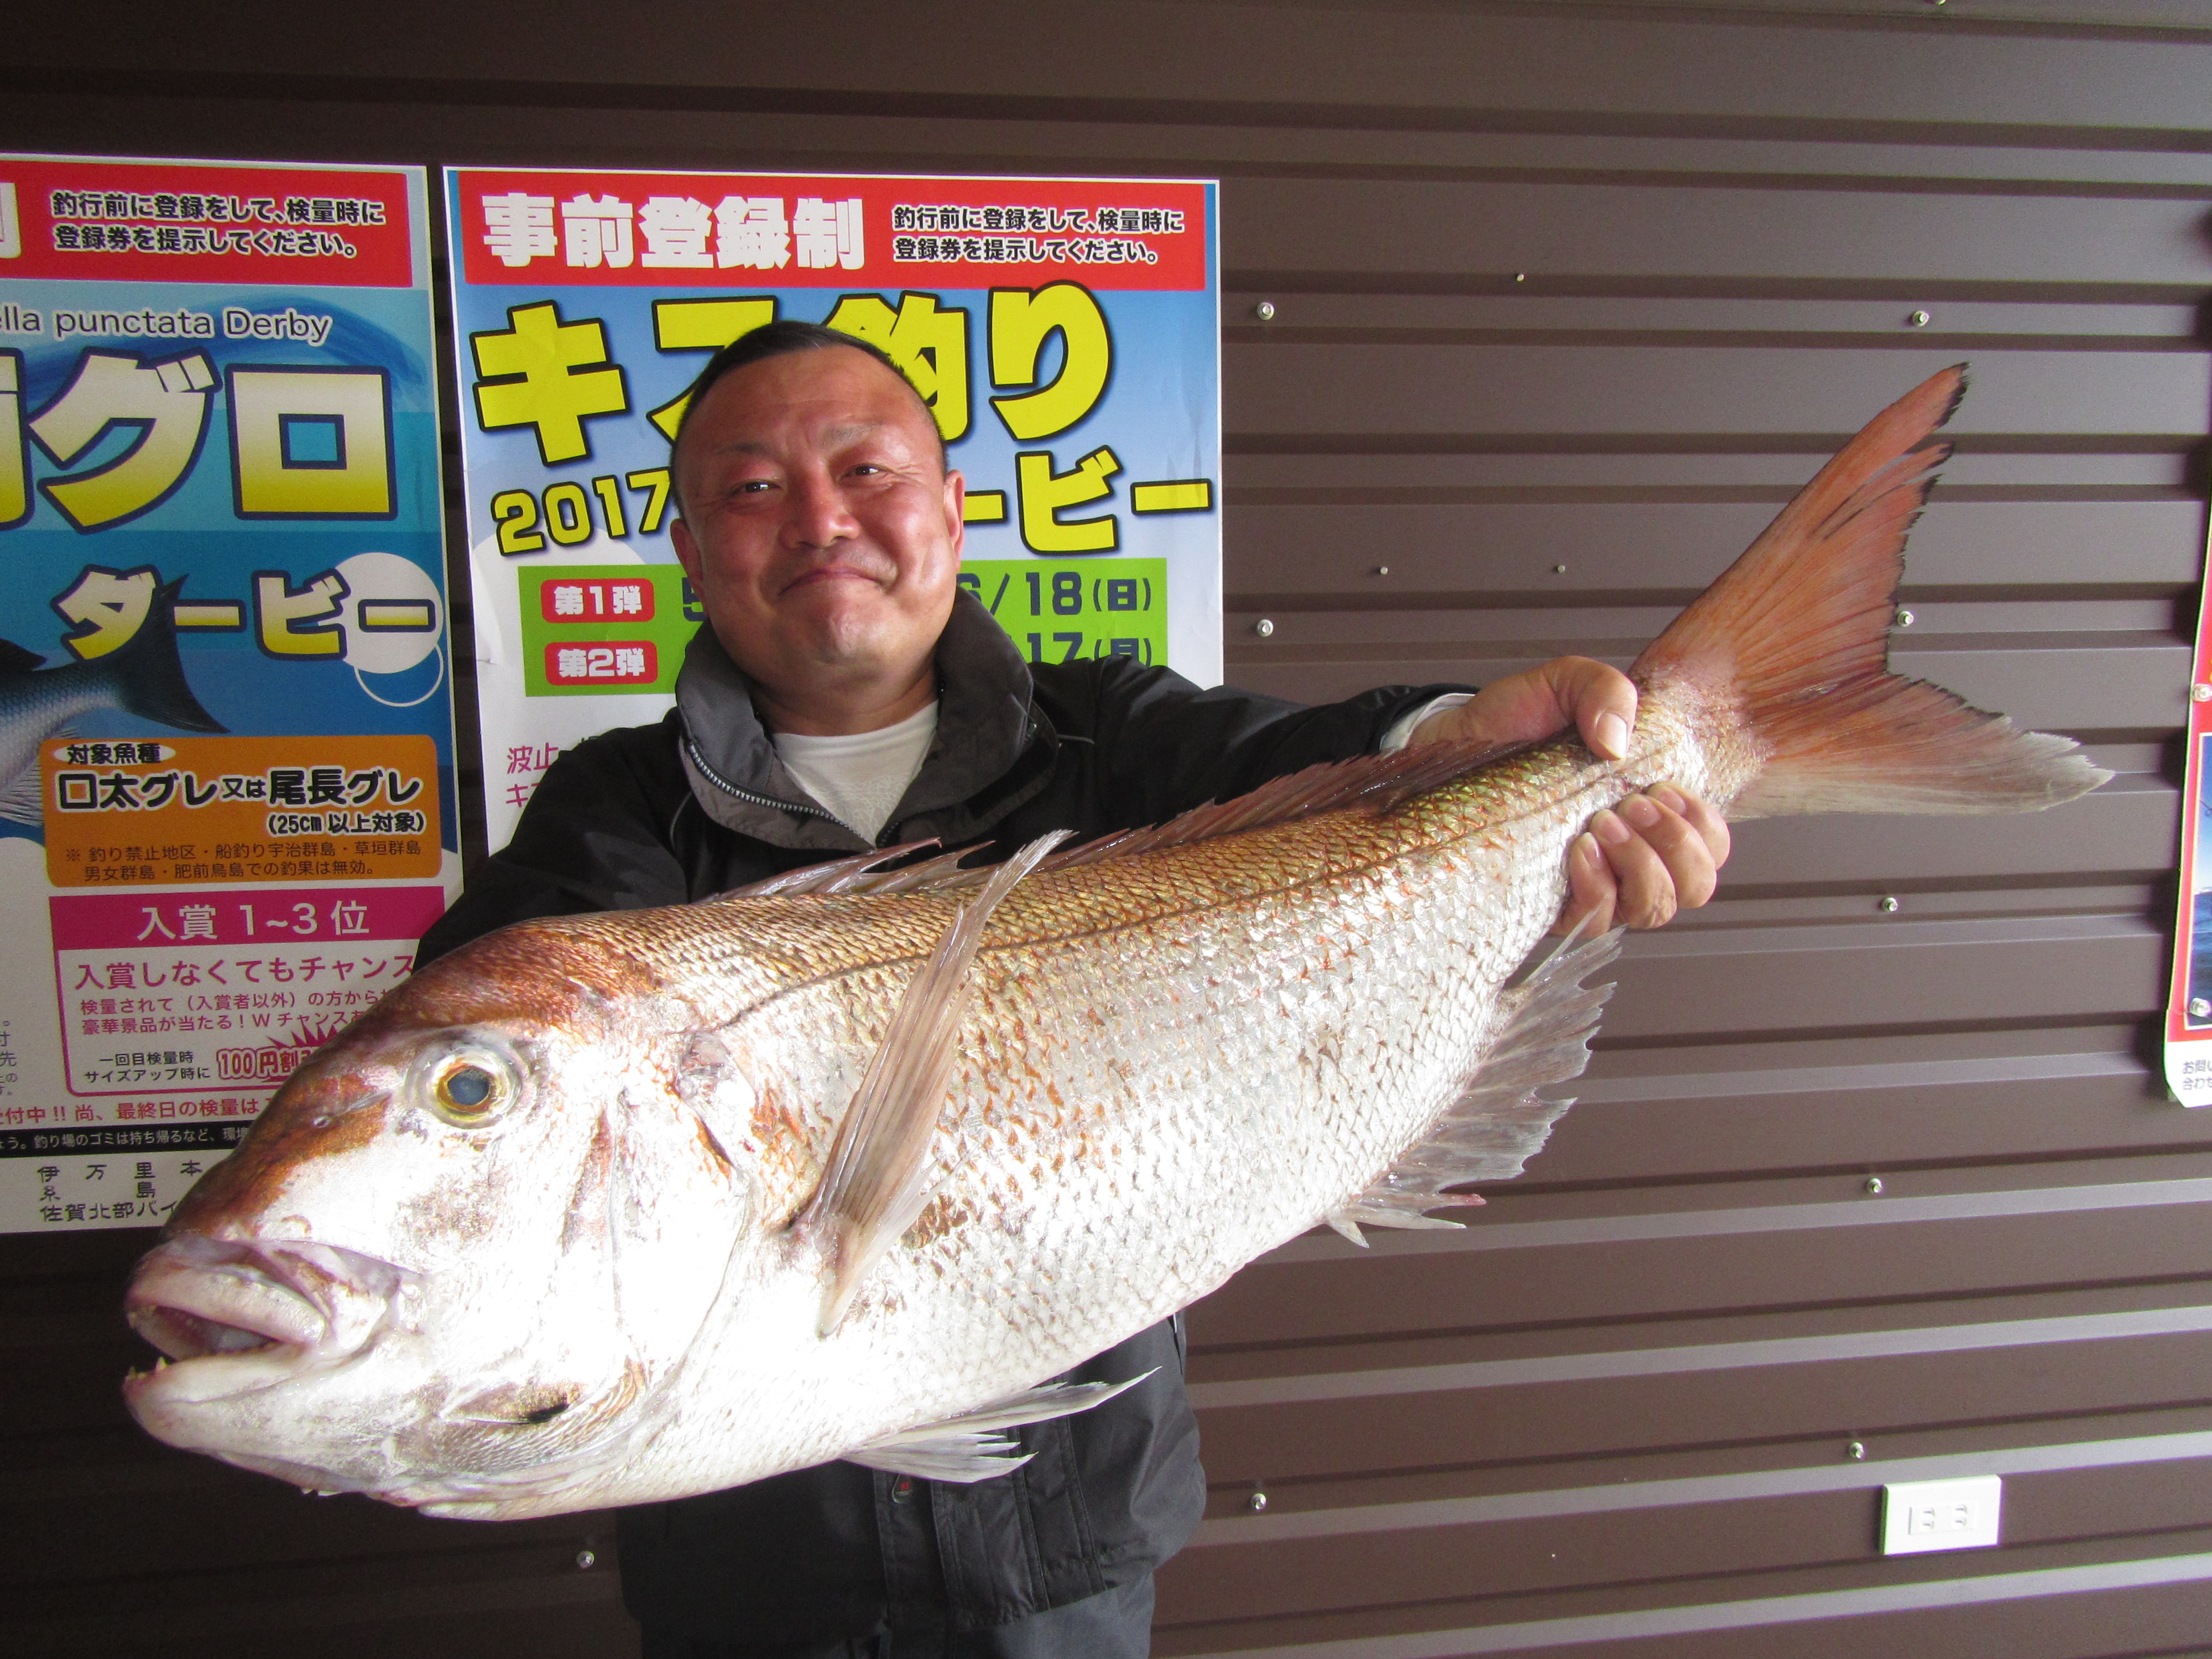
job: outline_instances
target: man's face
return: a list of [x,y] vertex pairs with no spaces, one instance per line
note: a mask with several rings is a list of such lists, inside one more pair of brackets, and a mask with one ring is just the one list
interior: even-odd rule
[[800,709],[823,693],[847,697],[880,684],[894,696],[927,669],[956,592],[963,531],[961,475],[943,471],[937,431],[915,392],[892,371],[858,349],[831,348],[779,355],[726,374],[710,388],[684,433],[678,483],[684,516],[672,527],[675,549],[729,655],[786,708]]

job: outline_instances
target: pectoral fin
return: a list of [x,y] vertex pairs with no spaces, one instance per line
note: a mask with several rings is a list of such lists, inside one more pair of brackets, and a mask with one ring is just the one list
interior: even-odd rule
[[1018,1442],[999,1431],[1068,1415],[1101,1405],[1152,1375],[1150,1370],[1121,1383],[1050,1383],[1030,1389],[971,1413],[889,1434],[847,1455],[847,1461],[892,1473],[963,1484],[1006,1474],[1029,1461],[1029,1455],[1017,1454]]
[[954,1062],[956,1031],[967,1002],[967,978],[993,909],[1069,831],[1055,831],[1030,843],[993,872],[977,895],[950,925],[932,955],[916,971],[837,1133],[826,1173],[802,1220],[829,1228],[835,1244],[835,1271],[817,1326],[823,1337],[836,1330],[867,1270],[919,1215],[928,1200],[927,1154]]

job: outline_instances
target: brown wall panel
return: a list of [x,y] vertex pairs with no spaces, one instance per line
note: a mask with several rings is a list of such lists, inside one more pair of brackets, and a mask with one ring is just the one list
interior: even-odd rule
[[1540,287],[1547,277],[1614,277],[1637,286],[1672,279],[1725,279],[1733,283],[1876,281],[1892,284],[1984,280],[1995,270],[2015,283],[2191,283],[2203,260],[2200,206],[2189,201],[1947,195],[1923,188],[1898,193],[1869,179],[1857,190],[1830,192],[1819,214],[1808,214],[1802,190],[1660,183],[1483,182],[1243,179],[1223,191],[1224,235],[1236,237],[1236,266],[1319,276],[1377,271],[1452,276],[1526,272]]
[[[1850,1090],[1783,1085],[1773,1091],[1650,1100],[1617,1097],[1603,1080],[1584,1089],[1583,1100],[1528,1171],[1530,1182],[1648,1181],[1821,1169],[1883,1171],[1893,1187],[1899,1169],[1987,1160],[2027,1159],[2082,1152],[2148,1154],[2176,1147],[2201,1151],[2210,1131],[2177,1119],[2160,1080],[2132,1054],[2112,1057],[2111,1073],[1943,1085],[1887,1081]],[[1592,1070],[1602,1080],[1630,1051],[1604,1054]]]
[[[1205,1546],[1176,1580],[1176,1616],[1190,1620],[1231,1617],[1254,1605],[1273,1605],[1281,1612],[1321,1611],[1352,1602],[1414,1601],[1441,1577],[1478,1575],[1494,1595],[1523,1595],[1577,1585],[1597,1566],[1609,1575],[1650,1583],[1695,1578],[1710,1567],[1709,1541],[1746,1571],[1821,1565],[1863,1559],[1879,1528],[1880,1492],[1862,1489],[1765,1497],[1460,1526],[1409,1527],[1375,1532],[1327,1534],[1237,1546]],[[2007,1543],[2016,1547],[2069,1542],[2084,1535],[2084,1522],[2147,1533],[2191,1528],[2201,1519],[2202,1460],[2070,1470],[2012,1477],[2004,1489]]]
[[2134,917],[2054,917],[2035,920],[1905,923],[1885,928],[1852,925],[1657,936],[1635,943],[1633,962],[1665,965],[1624,979],[1602,1028],[1612,1041],[1655,1036],[1719,1036],[1855,1026],[1893,1027],[2118,1013],[2144,1006],[2163,994],[2166,944],[2157,929]]
[[[2073,131],[2188,130],[2203,113],[2202,86],[2170,37],[2064,27],[2097,19],[2094,4],[2053,9],[2062,27],[2047,33],[1943,26],[1869,3],[1850,28],[1784,17],[1489,4],[1458,15],[1424,8],[1333,11],[1287,0],[1253,4],[1111,3],[1040,7],[970,0],[951,10],[944,30],[910,31],[906,9],[881,0],[842,3],[830,14],[760,10],[732,29],[726,11],[701,0],[661,8],[650,28],[619,14],[570,5],[547,11],[543,27],[516,30],[507,14],[408,0],[376,13],[302,17],[263,3],[191,17],[141,1],[115,6],[99,65],[178,76],[279,72],[307,91],[321,82],[389,76],[468,94],[483,87],[562,83],[619,108],[626,88],[671,88],[676,106],[745,88],[835,89],[863,105],[871,94],[942,106],[1000,96],[1036,104],[1128,101],[1149,116],[1174,103],[1234,118],[1263,112],[1304,125],[1337,126],[1340,115],[1410,125],[1611,131],[1620,118],[1656,118],[1674,131],[1747,122],[1846,138],[1893,125],[1897,138],[2033,128],[2049,143]],[[89,64],[83,34],[65,15],[31,14],[10,46],[17,64],[82,72]]]
[[1736,1307],[1783,1307],[1802,1300],[1815,1286],[1821,1302],[1869,1304],[2000,1292],[2021,1284],[2051,1287],[2186,1277],[2212,1279],[2212,1237],[2200,1238],[2202,1212],[2185,1206],[1808,1229],[1763,1234],[1749,1250],[1741,1234],[1548,1245],[1525,1251],[1494,1250],[1253,1267],[1210,1300],[1192,1335],[1206,1349],[1253,1343],[1278,1348],[1370,1337],[1616,1318],[1656,1319],[1724,1313]]
[[2077,1418],[2140,1402],[2172,1405],[2204,1401],[2203,1366],[2212,1357],[2212,1336],[2199,1333],[1954,1353],[1923,1353],[1825,1363],[1703,1370],[1681,1375],[1558,1382],[1220,1408],[1206,1404],[1212,1385],[1197,1384],[1210,1478],[1219,1486],[1281,1481],[1353,1471],[1410,1470],[1511,1458],[1524,1462],[1663,1446],[1719,1445],[1787,1437],[1843,1442],[1934,1424]]
[[[1620,592],[1672,594],[1685,601],[1708,584],[1773,518],[1779,504],[1548,503],[1449,506],[1235,507],[1226,526],[1225,582],[1231,593],[1297,596],[1322,602],[1343,594],[1370,603],[1376,595],[1373,566],[1389,564],[1390,593],[1475,594],[1557,602],[1563,594],[1604,601]],[[1908,550],[1907,587],[2002,592],[2044,584],[2088,588],[2154,585],[2179,591],[2195,583],[2203,560],[2203,508],[2194,501],[1966,503],[1947,501],[1938,495],[1915,530]]]
[[[1844,818],[1744,825],[1718,903],[1627,951],[1582,1103],[1464,1235],[1294,1241],[1199,1306],[1190,1322],[1217,1518],[1162,1581],[1163,1655],[1328,1649],[1325,1659],[1511,1650],[1652,1659],[1917,1652],[2063,1659],[2203,1650],[2212,1618],[2212,1509],[2194,1453],[2011,1474],[1999,1550],[1886,1561],[1874,1553],[1872,1482],[1883,1469],[2212,1430],[2212,1324],[2184,1329],[2212,1280],[2200,1218],[2212,1121],[2166,1103],[2146,1043],[2164,992],[2188,634],[2203,561],[2212,279],[2212,3],[1778,1],[1773,5],[1080,3],[782,8],[502,10],[409,0],[368,13],[240,5],[202,15],[118,0],[97,21],[50,9],[10,19],[0,143],[63,150],[481,162],[1128,173],[1224,177],[1226,641],[1231,679],[1307,699],[1402,679],[1486,678],[1568,649],[1625,659],[1750,540],[1836,441],[1929,370],[1972,360],[1956,456],[1913,538],[1896,663],[2033,723],[2086,736],[2125,776],[2092,800],[2027,820]],[[113,1391],[134,1350],[112,1311],[138,1235],[0,1241],[0,1447],[9,1651],[211,1656],[248,1641],[331,1655],[627,1655],[605,1516],[478,1528],[298,1494],[144,1442]],[[1605,1510],[1573,1493],[1671,1479],[1749,1481],[1735,1496]],[[1509,1496],[1516,1517],[1407,1524],[1421,1502]],[[1821,1486],[1855,1437],[1870,1451],[1857,1485]],[[2057,1573],[2000,1595],[1972,1581]]]
[[[1227,430],[1246,440],[1322,432],[1355,438],[1408,434],[1826,434],[1840,441],[1918,382],[1960,358],[1902,342],[1895,351],[1809,350],[1786,353],[1695,346],[1279,345],[1227,351],[1223,415]],[[1984,434],[2056,434],[2092,430],[2124,439],[2198,433],[2212,404],[2212,375],[2201,355],[2168,352],[2056,352],[2024,349],[1983,355],[1972,363],[1971,388],[1952,423],[1961,437]]]
[[[2200,1557],[2115,1561],[2072,1579],[2015,1580],[1991,1568],[1988,1587],[1970,1569],[1887,1566],[1880,1575],[1898,1583],[1812,1589],[1843,1573],[1778,1572],[1755,1583],[1667,1581],[1644,1588],[1645,1606],[1625,1605],[1621,1594],[1554,1593],[1452,1604],[1389,1605],[1331,1615],[1245,1622],[1232,1627],[1243,1647],[1227,1648],[1219,1628],[1176,1629],[1157,1650],[1164,1656],[1240,1653],[1243,1659],[1407,1659],[1407,1655],[1454,1655],[1537,1650],[1568,1659],[1610,1659],[1624,1650],[1668,1659],[1814,1659],[1904,1651],[1935,1651],[1960,1659],[2179,1659],[2207,1651],[2195,1639],[2212,1620],[2212,1591],[2204,1584]],[[2021,1574],[2065,1572],[2063,1551],[2021,1551],[2003,1559]],[[2202,1533],[2182,1535],[2201,1548]]]
[[[2170,727],[2185,713],[2189,654],[2172,640],[2120,642],[2087,648],[2045,646],[2033,650],[2008,650],[1996,639],[1966,650],[1950,650],[1916,639],[1914,650],[1893,652],[1896,672],[1942,684],[1978,707],[2005,710],[2031,729],[2081,732],[2101,729],[2154,730]],[[1544,660],[1556,653],[1538,647],[1504,656],[1448,654],[1431,649],[1394,653],[1353,647],[1343,653],[1304,647],[1298,617],[1275,618],[1273,635],[1261,651],[1241,645],[1233,659],[1237,683],[1279,696],[1306,700],[1346,696],[1391,678],[1415,684],[1444,681],[1483,684]],[[1578,641],[1585,654],[1629,656]],[[1233,613],[1229,625],[1253,626],[1243,613]]]

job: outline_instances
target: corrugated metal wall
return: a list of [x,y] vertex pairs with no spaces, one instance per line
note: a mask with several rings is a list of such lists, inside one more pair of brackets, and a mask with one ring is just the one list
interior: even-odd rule
[[[1630,948],[1590,1082],[1548,1150],[1465,1235],[1292,1244],[1194,1311],[1194,1372],[1215,1491],[1211,1520],[1163,1582],[1159,1650],[1374,1659],[1481,1653],[2109,1656],[2212,1651],[2212,1125],[2165,1103],[2151,1046],[2172,908],[2179,726],[2202,550],[2212,252],[2212,6],[2196,0],[1705,7],[1433,4],[605,9],[399,4],[338,17],[249,4],[197,19],[131,4],[9,19],[0,145],[69,150],[391,160],[1217,173],[1223,178],[1231,677],[1309,699],[1394,678],[1481,678],[1571,648],[1626,659],[1869,413],[1939,365],[1973,360],[1955,461],[1914,540],[1900,665],[2083,742],[2121,777],[2090,801],[2029,821],[1831,820],[1746,826],[1720,902]],[[597,1518],[477,1528],[300,1496],[137,1438],[112,1392],[131,1352],[112,1309],[139,1235],[2,1239],[6,1649],[17,1652],[617,1655],[632,1650]],[[2002,1547],[1884,1561],[1874,1547],[1881,1481],[1994,1471],[2007,1480]]]

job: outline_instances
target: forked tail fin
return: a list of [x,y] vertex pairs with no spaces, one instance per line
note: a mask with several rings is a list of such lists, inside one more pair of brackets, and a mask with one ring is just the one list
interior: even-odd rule
[[1708,704],[1738,708],[1764,767],[1727,810],[1729,818],[1837,811],[1972,814],[2039,809],[2080,796],[2111,776],[2080,757],[2072,740],[2017,729],[2007,718],[1973,708],[1942,688],[1889,673],[1886,657],[1905,543],[1950,446],[1924,441],[1950,417],[1966,388],[1965,365],[1943,370],[1881,413],[1792,500],[1752,546],[1639,657],[1631,673],[1652,691],[1686,682]]

